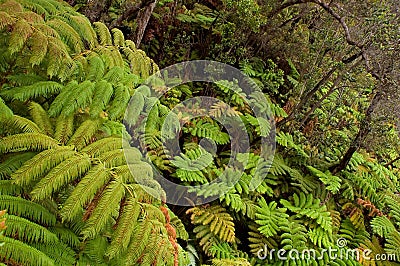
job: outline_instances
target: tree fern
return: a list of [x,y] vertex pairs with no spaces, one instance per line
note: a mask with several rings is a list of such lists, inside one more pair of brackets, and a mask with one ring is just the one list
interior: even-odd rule
[[88,58],[88,66],[89,68],[87,72],[87,77],[85,78],[92,81],[96,81],[102,78],[104,78],[103,77],[105,73],[105,66],[103,60],[97,55],[93,55]]
[[73,122],[74,124],[74,116],[62,117],[64,116],[59,116],[56,121],[55,124],[55,128],[54,139],[56,140],[61,144],[66,144],[73,133],[74,127]]
[[88,145],[80,151],[88,154],[91,156],[96,157],[103,153],[114,150],[121,149],[123,145],[123,141],[121,138],[117,137],[107,137],[109,138],[104,138]]
[[387,242],[385,246],[385,250],[387,253],[388,254],[395,254],[395,255],[397,259],[400,255],[400,233],[396,230],[394,231],[393,231],[386,236],[386,240]]
[[65,244],[61,242],[55,242],[50,245],[39,243],[32,244],[31,246],[44,253],[50,258],[53,259],[55,265],[74,265],[75,261],[76,253],[70,248]]
[[62,110],[61,114],[64,116],[69,116],[74,114],[78,109],[82,108],[82,109],[87,106],[91,103],[94,89],[94,85],[92,82],[88,81],[84,81],[74,88],[71,91],[68,95],[68,98],[64,99],[65,103]]
[[59,224],[56,224],[58,225],[48,228],[48,230],[56,235],[61,242],[66,244],[67,245],[72,248],[79,248],[81,243],[81,242],[78,236],[70,229]]
[[328,187],[325,188],[335,194],[339,191],[341,183],[341,179],[338,177],[333,175],[328,171],[325,172],[325,173],[311,166],[306,167],[315,175],[318,177],[319,177],[323,184],[324,184]]

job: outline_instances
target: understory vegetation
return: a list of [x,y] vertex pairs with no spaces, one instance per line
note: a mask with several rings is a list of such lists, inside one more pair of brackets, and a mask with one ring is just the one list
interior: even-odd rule
[[[400,145],[398,131],[399,39],[399,7],[396,1],[317,0],[259,1],[254,0],[148,1],[111,0],[106,1],[8,0],[0,0],[0,208],[0,250],[0,263],[7,265],[141,265],[145,266],[236,265],[258,266],[267,265],[400,265]],[[144,82],[164,67],[189,60],[213,60],[231,65],[241,70],[262,90],[262,98],[253,102],[261,111],[263,102],[268,103],[270,120],[258,118],[246,100],[241,83],[236,80],[216,80],[214,84],[202,82],[188,82],[190,75],[173,80],[157,79],[151,86]],[[214,201],[198,205],[195,199],[188,199],[185,206],[169,204],[169,196],[156,177],[156,173],[175,183],[186,186],[199,186],[217,179],[223,171],[228,180],[239,179],[223,194],[219,185],[200,191],[199,197],[217,197]],[[229,134],[235,130],[247,132],[250,145],[246,153],[235,154],[239,163],[247,162],[244,171],[229,162],[235,144]],[[316,250],[315,258],[280,259],[277,252],[260,259],[266,250]],[[211,116],[195,101],[183,109],[181,104],[199,96],[219,99],[210,107]],[[164,131],[171,111],[179,105],[180,132]],[[276,142],[273,158],[265,157],[261,145],[263,138],[272,136]],[[235,117],[243,121],[243,128],[228,129],[217,120],[222,117]],[[327,249],[336,249],[338,254],[369,250],[369,258],[329,256]],[[180,151],[169,152],[164,144],[178,136]],[[262,178],[260,186],[252,186],[253,178]],[[381,254],[392,255],[389,260],[377,260]],[[156,96],[169,89],[161,98]]]

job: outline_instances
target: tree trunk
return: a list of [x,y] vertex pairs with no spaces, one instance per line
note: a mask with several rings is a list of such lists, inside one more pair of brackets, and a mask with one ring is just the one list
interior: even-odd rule
[[337,165],[332,166],[329,170],[334,174],[335,174],[345,169],[353,155],[360,147],[363,142],[371,130],[371,124],[373,111],[374,111],[376,107],[382,96],[382,92],[378,90],[378,91],[374,96],[366,112],[365,117],[362,121],[360,128],[357,135],[350,145],[349,149],[347,151],[341,160]]
[[102,14],[108,14],[108,10],[111,6],[112,0],[99,0],[95,1],[88,1],[88,4],[79,11],[84,14],[92,23],[98,21],[102,20],[101,19]]
[[157,3],[157,0],[155,0],[139,11],[138,14],[136,21],[137,23],[137,27],[135,35],[135,39],[134,41],[136,45],[136,47],[139,47],[141,43],[146,29],[152,13]]

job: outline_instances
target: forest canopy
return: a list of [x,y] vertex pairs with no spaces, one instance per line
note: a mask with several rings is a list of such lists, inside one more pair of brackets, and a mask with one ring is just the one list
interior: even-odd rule
[[[400,6],[397,0],[289,0],[285,1],[229,0],[178,1],[174,0],[0,0],[0,265],[141,265],[145,266],[244,265],[400,265],[400,160],[399,117]],[[188,189],[197,188],[195,196],[171,194],[171,183]],[[241,72],[245,78],[236,80],[217,67],[223,65]],[[204,68],[191,68],[187,62],[202,62]],[[177,65],[181,74],[175,76],[170,66]],[[197,79],[197,72],[204,74],[209,79]],[[221,178],[225,183],[212,183]]]

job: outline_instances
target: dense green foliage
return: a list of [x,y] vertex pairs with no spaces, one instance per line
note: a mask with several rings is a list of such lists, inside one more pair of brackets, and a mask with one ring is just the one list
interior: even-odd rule
[[[399,37],[392,2],[366,1],[369,11],[351,1],[341,1],[349,8],[361,8],[357,15],[363,16],[358,37],[347,36],[346,27],[356,25],[354,20],[343,22],[334,5],[325,6],[322,1],[272,1],[266,5],[253,0],[225,1],[158,1],[140,49],[128,38],[135,30],[134,12],[128,16],[123,12],[147,1],[110,1],[99,21],[92,21],[76,11],[88,12],[90,5],[80,1],[69,1],[75,8],[57,0],[0,0],[0,210],[7,210],[0,213],[0,262],[10,265],[275,265],[395,265],[400,264],[399,140],[393,114],[388,115],[389,106],[376,104],[377,99],[396,97],[396,62],[381,77],[374,65],[384,65],[392,50],[399,51],[393,40]],[[162,66],[189,59],[214,59],[237,66],[263,90],[263,99],[252,99],[263,110],[262,102],[268,102],[276,124],[276,132],[271,121],[258,119],[245,100],[240,84],[231,80],[217,80],[215,84],[193,82],[174,87],[160,98],[155,97],[167,86],[159,79],[152,85],[140,85]],[[155,171],[178,184],[195,186],[208,183],[224,172],[227,180],[240,180],[223,195],[221,186],[210,186],[198,196],[218,196],[217,200],[204,205],[187,207],[166,204],[168,196],[155,178]],[[237,154],[237,160],[242,163],[248,159],[244,172],[229,164],[232,141],[225,127],[207,115],[240,119],[244,127],[249,136],[250,146],[247,153]],[[371,259],[380,254],[395,254],[390,261],[366,260],[359,258],[333,258],[323,251],[330,248],[344,252],[369,249]],[[258,257],[266,250],[315,250],[319,259],[282,260],[276,253],[263,259]],[[176,126],[168,124],[168,115],[173,107],[184,124],[178,136],[182,151],[177,154],[168,153],[163,145],[177,135]],[[261,138],[276,133],[276,148],[274,159],[270,162],[260,149]],[[202,109],[196,101],[185,107],[179,104],[196,96],[219,98],[209,110]],[[367,35],[367,29],[387,34],[379,38]],[[251,180],[262,177],[260,186],[254,187]],[[205,148],[203,140],[207,138],[212,147]],[[177,84],[182,80],[172,80],[167,84]],[[189,119],[194,110],[199,117]],[[163,131],[165,122],[171,127]],[[123,124],[125,112],[129,119]],[[362,40],[370,45],[358,45]]]

